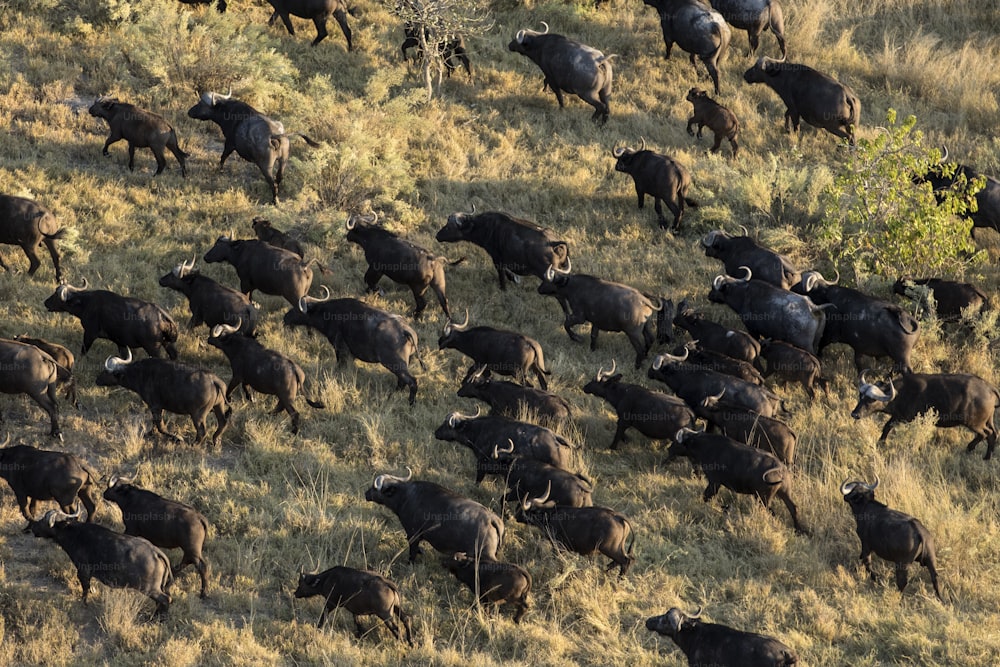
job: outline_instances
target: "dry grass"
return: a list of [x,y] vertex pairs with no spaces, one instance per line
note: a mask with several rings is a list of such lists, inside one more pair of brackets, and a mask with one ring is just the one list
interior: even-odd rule
[[[810,248],[810,227],[821,213],[818,197],[844,156],[832,137],[806,128],[801,138],[782,133],[783,107],[770,91],[742,84],[747,36],[737,31],[723,69],[721,100],[741,118],[745,151],[737,161],[710,155],[684,132],[687,88],[704,85],[679,51],[667,62],[654,13],[633,0],[596,11],[589,0],[496,3],[496,30],[470,43],[477,85],[458,75],[444,82],[441,97],[426,105],[418,79],[397,58],[402,29],[377,1],[358,0],[353,54],[337,30],[313,49],[311,24],[295,19],[296,37],[266,26],[266,5],[235,0],[226,15],[165,0],[7,1],[0,18],[0,191],[38,198],[71,230],[62,246],[69,279],[157,301],[186,323],[187,303],[155,280],[231,228],[247,238],[255,214],[296,232],[335,273],[321,279],[336,295],[362,295],[363,254],[343,239],[347,211],[371,207],[384,213],[388,227],[465,264],[448,270],[449,296],[457,313],[469,307],[474,322],[521,329],[543,342],[554,389],[571,400],[577,417],[564,433],[583,446],[578,467],[596,480],[595,502],[627,513],[637,529],[637,561],[626,580],[603,575],[599,562],[555,553],[535,532],[509,519],[503,555],[533,574],[532,608],[521,626],[473,607],[471,595],[440,567],[431,549],[415,566],[405,563],[405,541],[394,517],[361,497],[373,474],[404,467],[498,509],[503,490],[496,480],[473,486],[473,460],[464,448],[432,439],[446,413],[476,406],[454,396],[466,359],[435,348],[444,317],[434,305],[416,327],[428,369],[415,368],[421,390],[412,409],[385,370],[367,363],[337,368],[324,338],[281,330],[284,301],[263,295],[262,342],[297,359],[328,410],[302,409],[303,434],[290,436],[287,419],[264,414],[273,401],[235,402],[234,421],[219,450],[142,438],[147,418],[133,393],[96,388],[92,381],[113,346],[101,340],[78,367],[82,411],[62,405],[66,449],[83,455],[107,476],[140,467],[144,486],[199,507],[214,526],[205,552],[213,567],[211,597],[202,602],[193,567],[177,578],[167,621],[150,622],[151,601],[95,583],[94,601],[84,608],[73,568],[56,545],[19,533],[24,524],[6,487],[0,494],[0,663],[13,664],[651,665],[684,663],[679,650],[644,630],[643,619],[673,606],[705,606],[708,619],[781,637],[810,665],[993,665],[1000,649],[998,485],[994,464],[962,453],[967,434],[936,429],[926,420],[896,429],[885,446],[876,445],[882,421],[849,419],[855,396],[853,362],[843,347],[824,355],[833,394],[810,403],[799,389],[787,389],[799,442],[794,494],[813,538],[795,537],[783,506],[772,516],[747,499],[721,494],[732,509],[701,503],[703,484],[685,463],[664,465],[666,447],[636,435],[616,453],[605,449],[614,431],[613,412],[579,388],[614,357],[629,380],[649,385],[623,335],[603,334],[596,354],[567,340],[555,301],[537,296],[533,278],[501,294],[484,252],[434,243],[433,234],[454,210],[504,210],[551,227],[571,244],[575,268],[679,299],[686,295],[717,318],[733,322],[730,312],[707,303],[708,284],[720,266],[702,256],[697,239],[710,228],[745,226],[803,266],[831,264]],[[1000,173],[998,11],[992,2],[785,0],[790,59],[833,73],[856,90],[863,102],[862,135],[891,107],[917,115],[927,136],[990,173]],[[935,601],[925,573],[915,568],[902,604],[892,585],[871,586],[858,563],[853,521],[836,488],[845,476],[882,476],[881,499],[921,518],[935,536],[949,606]],[[198,88],[233,93],[325,145],[313,151],[295,144],[280,207],[272,208],[256,168],[234,157],[221,175],[216,168],[222,141],[216,128],[185,117]],[[591,110],[573,97],[561,113],[533,65],[505,48],[514,31],[540,22],[618,56],[611,119],[604,129],[590,124]],[[298,567],[371,567],[398,582],[414,621],[415,649],[407,649],[378,624],[359,642],[345,613],[317,631],[321,601],[292,599]],[[631,181],[612,170],[611,148],[641,138],[691,167],[699,209],[688,212],[685,232],[674,239],[656,230],[652,210],[636,211]],[[187,180],[173,164],[155,180],[149,151],[138,150],[136,172],[128,173],[123,143],[100,157],[106,126],[85,111],[93,97],[107,91],[160,112],[173,123],[191,160]],[[29,332],[79,348],[79,322],[40,307],[53,288],[51,267],[45,258],[36,278],[0,273],[0,336]],[[998,381],[993,318],[969,331],[928,324],[914,356],[918,370],[965,370]],[[7,399],[2,407],[14,439],[49,447],[41,412],[24,398]],[[181,357],[230,376],[202,329],[181,334]],[[386,294],[367,300],[396,313],[412,310],[410,294],[385,282]],[[976,267],[965,277],[997,291],[993,265]],[[219,281],[236,282],[230,266],[201,266]],[[875,276],[863,288],[888,295],[887,277]],[[103,507],[98,520],[120,528],[118,511]],[[27,266],[18,249],[3,254],[17,270]],[[169,428],[192,435],[188,421],[170,416]],[[763,52],[775,55],[773,37],[762,36]]]

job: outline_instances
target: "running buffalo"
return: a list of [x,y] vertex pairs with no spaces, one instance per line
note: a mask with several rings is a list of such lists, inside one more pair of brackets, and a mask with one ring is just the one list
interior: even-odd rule
[[541,346],[535,339],[516,332],[484,326],[468,328],[469,318],[467,310],[465,321],[461,324],[447,322],[444,326],[439,342],[439,349],[455,349],[473,359],[473,363],[466,375],[468,379],[484,365],[486,374],[492,371],[502,375],[515,377],[518,381],[528,384],[526,377],[529,371],[534,373],[542,389],[547,389],[547,382],[545,376],[552,374],[545,367],[544,356]]
[[[26,394],[46,412],[50,420],[50,436],[62,438],[58,420],[58,407],[56,401],[56,388],[58,384],[71,382],[72,376],[68,369],[60,365],[48,354],[35,346],[12,340],[0,339],[0,394]],[[4,420],[0,414],[0,424]]]
[[860,124],[861,103],[852,90],[834,79],[805,65],[774,60],[763,56],[742,76],[747,83],[764,83],[776,93],[786,105],[785,120],[785,131],[799,131],[800,118],[809,124],[848,140],[852,146],[856,143],[856,131]]
[[343,606],[354,618],[357,638],[365,632],[357,616],[376,615],[383,621],[397,639],[403,640],[396,619],[402,624],[406,634],[406,642],[413,647],[410,615],[402,610],[400,593],[397,584],[374,572],[342,566],[336,566],[322,572],[300,573],[298,585],[294,593],[295,598],[323,597],[325,601],[324,608],[317,625],[322,629],[330,612]]
[[[0,245],[16,245],[21,247],[29,261],[28,275],[33,276],[41,264],[37,254],[38,245],[44,244],[49,252],[54,266],[56,282],[62,282],[63,276],[60,264],[60,257],[55,241],[65,237],[66,229],[57,227],[54,215],[46,208],[32,200],[20,197],[0,194]],[[11,270],[0,256],[0,267],[7,271]]]
[[75,357],[69,349],[61,345],[39,338],[35,338],[24,335],[14,336],[13,340],[36,347],[53,358],[58,365],[69,371],[70,375],[65,381],[57,378],[60,384],[65,384],[65,397],[74,407],[79,408],[75,379],[72,374],[75,363]]
[[11,487],[22,515],[30,522],[35,520],[35,509],[37,501],[55,500],[64,512],[71,512],[78,497],[87,511],[86,522],[92,522],[96,509],[98,474],[82,459],[73,454],[39,449],[26,445],[6,446],[10,439],[9,435],[0,450],[0,475]]
[[[230,99],[231,95],[224,96],[211,92],[201,94],[199,103],[189,109],[188,116],[195,119],[215,122],[224,134],[225,142],[219,165],[220,171],[234,150],[243,159],[256,164],[270,187],[273,203],[278,203],[278,188],[283,178],[284,168],[289,156],[289,137],[301,136],[310,146],[319,147],[318,143],[301,133],[286,133],[282,123],[273,120],[242,101]],[[275,161],[278,165],[276,174],[272,177]]]
[[[704,314],[693,310],[685,297],[677,306],[673,321],[674,325],[687,331],[701,349],[724,355],[733,359],[754,363],[760,354],[760,343],[752,336],[744,331],[733,330],[706,318]],[[657,342],[667,342],[661,339]]]
[[588,507],[593,505],[592,498],[593,484],[591,480],[579,473],[573,473],[529,457],[517,456],[510,458],[515,448],[513,442],[508,442],[507,448],[494,447],[494,458],[507,469],[505,478],[507,490],[504,497],[507,502],[519,502],[525,496],[535,497],[547,492],[551,500],[561,507]]
[[[451,314],[446,295],[445,266],[454,266],[464,261],[464,257],[450,262],[446,257],[434,255],[429,251],[386,230],[352,215],[347,222],[347,240],[360,246],[363,250],[368,267],[364,279],[369,292],[375,292],[380,279],[384,275],[394,282],[405,285],[411,290],[415,301],[414,319],[419,320],[427,305],[426,293],[429,288],[433,290],[446,317],[451,321]],[[376,216],[372,216],[368,222],[374,222]]]
[[[762,375],[766,379],[775,376],[783,380],[797,382],[801,384],[811,400],[815,398],[815,392],[814,388],[817,384],[825,393],[829,395],[829,381],[820,375],[821,371],[821,365],[819,359],[814,355],[793,345],[783,342],[764,339],[761,343],[761,354],[758,358],[758,364],[763,368]],[[761,359],[766,360],[766,367],[761,363]]]
[[701,622],[701,607],[694,615],[688,615],[677,608],[672,608],[665,614],[648,618],[645,623],[648,630],[670,637],[686,656],[689,667],[792,667],[798,664],[797,655],[792,649],[776,639],[763,635],[739,630],[719,624]]
[[617,161],[614,170],[630,175],[633,179],[638,201],[638,208],[643,209],[646,195],[652,195],[660,229],[668,229],[668,224],[662,212],[661,201],[666,204],[673,216],[671,231],[675,232],[679,231],[685,205],[697,208],[698,202],[686,196],[691,183],[691,176],[687,169],[672,158],[646,149],[646,143],[644,139],[638,151],[625,147],[615,147],[612,152]]
[[85,330],[80,355],[85,355],[95,341],[102,338],[117,344],[119,355],[123,356],[133,348],[142,348],[152,357],[158,357],[162,348],[171,359],[176,359],[178,355],[175,345],[178,337],[178,326],[165,310],[155,304],[104,290],[87,290],[88,284],[85,278],[81,288],[65,284],[60,285],[52,295],[43,302],[49,312],[66,312],[78,318]]
[[404,478],[386,474],[375,476],[372,487],[365,492],[365,500],[385,506],[397,515],[404,529],[409,546],[409,561],[413,563],[421,551],[420,542],[426,541],[439,552],[449,554],[464,552],[474,557],[495,559],[503,542],[504,528],[503,520],[486,507],[439,485],[428,481],[412,481],[412,471],[408,469],[408,476]]
[[739,149],[737,139],[740,127],[738,120],[733,112],[709,97],[705,91],[698,88],[691,88],[685,98],[693,104],[693,114],[688,120],[686,127],[688,134],[694,136],[693,125],[697,124],[697,138],[700,139],[706,126],[714,132],[714,142],[710,152],[718,152],[724,138],[730,142],[734,159]]
[[711,0],[712,7],[719,12],[730,26],[748,32],[751,57],[755,54],[758,48],[760,35],[769,29],[774,35],[780,48],[782,61],[786,58],[786,42],[784,32],[783,12],[778,0]]
[[720,92],[718,65],[725,55],[731,38],[731,30],[721,14],[702,0],[644,0],[645,4],[654,7],[659,13],[661,27],[666,48],[665,58],[669,59],[674,42],[689,55],[693,66],[696,56],[704,63],[713,82],[716,95]]
[[170,150],[176,158],[181,168],[182,176],[186,176],[186,158],[190,156],[180,149],[175,130],[162,116],[145,110],[128,103],[124,103],[114,98],[98,97],[89,109],[90,116],[103,118],[108,122],[110,133],[102,149],[103,156],[110,157],[109,146],[123,139],[127,141],[129,158],[128,166],[130,171],[134,171],[134,156],[136,148],[149,148],[155,156],[157,167],[154,175],[159,175],[166,168],[165,148]]
[[789,291],[801,281],[801,271],[795,268],[787,257],[759,244],[747,234],[744,227],[743,236],[732,236],[720,230],[713,230],[703,237],[701,242],[707,256],[722,261],[727,274],[734,276],[740,272],[742,266],[749,267],[755,278]]
[[240,289],[251,300],[256,289],[268,294],[281,296],[294,306],[309,292],[312,282],[313,272],[310,266],[313,260],[306,262],[294,253],[259,240],[235,240],[225,235],[219,237],[213,246],[204,256],[205,263],[228,262],[235,268],[240,280]]
[[659,324],[660,334],[665,335],[664,327],[668,327],[673,314],[664,314],[664,300],[646,295],[633,287],[584,274],[566,274],[551,267],[538,289],[538,294],[555,296],[562,306],[565,314],[564,328],[572,341],[583,342],[583,337],[573,331],[573,327],[585,323],[590,323],[591,352],[596,350],[598,335],[601,330],[612,332],[625,332],[636,353],[635,367],[639,369],[655,340],[654,325]]
[[315,46],[328,36],[327,21],[331,15],[338,23],[346,39],[348,52],[353,49],[352,32],[347,22],[347,15],[349,11],[346,0],[267,0],[274,10],[267,24],[272,25],[279,16],[290,35],[296,34],[289,16],[294,16],[312,20],[318,33],[310,45]]
[[491,406],[490,414],[515,418],[527,417],[540,423],[560,424],[570,419],[572,414],[571,406],[564,398],[552,393],[506,381],[497,380],[483,376],[487,367],[483,366],[469,377],[464,380],[457,392],[458,397],[478,399],[485,402]]
[[497,605],[510,602],[517,608],[512,620],[518,624],[528,608],[527,598],[532,587],[532,579],[528,571],[517,565],[485,558],[475,559],[460,551],[452,556],[442,557],[442,565],[452,573],[456,578],[476,595],[478,603],[491,603]]
[[436,233],[436,240],[440,242],[451,242],[468,241],[480,247],[488,253],[497,271],[501,290],[506,289],[507,281],[519,282],[518,276],[533,275],[543,280],[550,267],[555,266],[557,270],[570,271],[569,248],[565,241],[558,240],[552,231],[525,220],[516,218],[502,212],[487,212],[476,214],[474,207],[472,213],[455,212],[449,216],[447,224]]
[[797,436],[785,423],[775,418],[766,417],[741,405],[724,400],[724,391],[703,400],[699,414],[706,419],[711,430],[717,430],[732,439],[772,453],[783,463],[790,466],[794,463],[794,458]]
[[936,278],[913,279],[907,275],[898,279],[894,285],[893,290],[896,294],[919,300],[922,308],[926,310],[928,306],[927,292],[932,296],[937,317],[946,321],[954,321],[962,318],[963,314],[977,315],[990,309],[989,297],[978,287],[972,284]]
[[546,31],[542,33],[525,29],[519,30],[508,46],[509,50],[526,56],[538,65],[544,75],[544,85],[549,87],[554,93],[561,109],[565,107],[562,92],[578,95],[582,100],[596,108],[591,120],[604,124],[608,119],[610,110],[609,105],[613,72],[610,60],[613,56],[606,56],[600,51],[592,47],[567,38],[562,35],[548,33],[548,25],[543,22]]
[[397,389],[409,388],[409,405],[414,404],[418,386],[408,367],[411,357],[418,356],[418,341],[416,331],[400,317],[351,298],[333,299],[324,285],[325,297],[321,299],[305,296],[300,299],[297,308],[292,308],[284,315],[283,322],[285,327],[305,326],[315,329],[325,336],[333,347],[338,364],[346,363],[350,357],[369,363],[379,363],[397,377]]
[[886,383],[869,384],[864,371],[859,378],[859,401],[851,414],[854,419],[860,419],[864,414],[882,411],[890,417],[884,427],[879,441],[884,442],[895,424],[911,422],[919,415],[934,409],[937,416],[936,427],[965,426],[976,435],[966,448],[971,453],[984,438],[988,444],[984,459],[990,459],[997,442],[997,433],[994,420],[997,409],[1000,405],[1000,390],[980,377],[969,374],[904,374]]
[[190,262],[184,261],[159,279],[159,285],[179,292],[187,298],[191,315],[188,327],[193,328],[205,323],[210,329],[219,325],[237,325],[242,333],[249,336],[255,336],[259,313],[257,308],[247,295],[229,287],[225,286],[193,269],[195,262],[193,257]]
[[289,251],[297,255],[302,259],[305,259],[305,251],[301,244],[286,233],[272,226],[271,222],[261,217],[254,217],[251,223],[252,227],[258,239],[272,245]]

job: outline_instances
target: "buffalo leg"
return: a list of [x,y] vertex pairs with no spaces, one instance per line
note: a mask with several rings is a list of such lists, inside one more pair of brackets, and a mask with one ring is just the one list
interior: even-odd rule
[[[214,447],[219,447],[221,442],[221,437],[227,428],[232,409],[228,405],[225,409],[219,405],[215,405],[213,410],[217,423],[217,428],[212,438]],[[205,418],[202,419],[204,424]]]
[[561,89],[551,81],[547,81],[550,88],[554,93],[559,104],[560,109],[564,109],[565,105],[564,100]]
[[96,506],[93,500],[88,493],[87,494],[82,488],[78,493],[78,497],[86,509],[87,515],[86,522],[88,523],[92,522],[96,511]]
[[313,18],[313,21],[317,31],[317,35],[310,45],[315,46],[328,36],[328,33],[326,25],[327,21],[327,15],[324,14]]
[[327,619],[328,612],[329,610],[324,606],[321,616],[317,624],[317,628],[323,628]]
[[110,157],[109,146],[121,140],[122,138],[121,134],[113,129],[107,139],[102,149],[102,155],[105,157]]
[[656,213],[658,221],[659,227],[662,229],[667,229],[668,227],[666,219],[663,215],[662,210],[661,200],[657,197],[654,196],[654,209]]
[[891,417],[885,425],[879,440],[879,442],[885,442],[889,433],[895,425],[895,419]]
[[367,291],[371,293],[377,291],[377,285],[383,274],[378,270],[373,267],[369,267],[364,276],[364,282],[365,282]]
[[26,520],[30,522],[34,521],[35,509],[35,501],[33,498],[29,500],[28,496],[20,494],[16,494],[17,503],[22,514],[26,519]]
[[191,418],[196,430],[194,446],[200,446],[207,434],[207,429],[206,425],[207,417],[207,413],[200,415],[191,414]]
[[82,589],[82,601],[84,605],[88,605],[88,598],[90,590],[91,576],[78,568],[77,571],[77,577]]
[[130,172],[134,171],[134,164],[135,146],[132,142],[128,142],[128,154],[129,158],[128,165]]
[[[790,513],[795,531],[800,534],[805,535],[809,534],[808,530],[800,523],[798,516],[797,507],[786,490],[782,487],[777,493],[778,498],[783,502]],[[766,501],[764,506],[767,506]]]
[[[276,12],[274,14],[279,16],[287,31],[290,35],[294,35],[294,28],[292,24],[288,13],[280,13]],[[274,16],[273,14],[268,24],[272,24],[274,20]]]
[[235,150],[235,144],[231,142],[227,139],[224,145],[223,151],[220,157],[219,170],[222,171],[224,167],[225,162],[229,157]]
[[639,369],[648,352],[648,345],[645,339],[636,332],[628,332],[627,335],[632,345],[636,352],[635,369]]
[[908,563],[895,563],[895,576],[897,588],[900,592],[902,594],[908,583]]
[[165,430],[162,421],[162,408],[156,408],[151,407],[152,419],[155,431],[167,437],[176,442],[182,442],[181,438]]
[[545,378],[544,370],[543,372],[536,362],[532,365],[531,369],[537,377],[539,384],[542,390],[547,390],[547,381]]
[[880,580],[879,576],[873,570],[871,562],[871,553],[870,549],[863,549],[860,559],[864,565],[873,583],[878,584]]
[[626,437],[625,433],[630,426],[621,419],[619,419],[613,439],[609,448],[614,450],[618,448],[619,442],[628,442],[628,438]]
[[300,413],[295,409],[290,400],[284,397],[279,397],[277,404],[272,414],[280,413],[282,411],[286,412],[289,416],[292,422],[291,429],[292,433],[296,435],[299,431],[300,421]]
[[27,274],[32,277],[40,266],[40,261],[37,255],[35,244],[29,242],[21,246],[25,253],[29,261],[29,268]]
[[157,168],[154,174],[154,176],[162,173],[166,166],[166,160],[162,146],[150,146],[151,150],[153,153],[157,164]]
[[596,326],[598,325],[591,323],[590,340],[590,351],[596,351],[597,347],[597,343],[600,329]]
[[345,37],[347,44],[347,49],[349,52],[353,50],[352,32],[349,26],[348,26],[346,13],[344,9],[338,9],[333,13],[333,17],[337,22],[341,29]]
[[50,437],[61,437],[61,433],[58,421],[58,412],[56,400],[56,395],[55,384],[50,384],[45,393],[29,394],[30,398],[46,411],[50,419]]
[[713,153],[717,153],[720,149],[723,136],[721,133],[714,133],[714,141],[713,145],[709,151]]
[[410,621],[410,616],[398,606],[396,606],[393,611],[403,625],[406,635],[406,640],[409,646],[413,647],[411,622]]
[[739,147],[737,141],[737,135],[733,134],[729,139],[732,149],[733,157],[735,158],[738,152]]
[[[975,437],[971,440],[967,446],[967,452],[972,453],[980,442],[985,438],[982,434],[977,433]],[[986,448],[989,449],[989,446]]]
[[987,435],[987,449],[983,460],[989,460],[992,456],[993,451],[996,445],[997,437],[997,433],[991,429]]
[[639,209],[643,209],[644,207],[645,194],[637,182],[635,185],[636,195],[637,193],[638,207]]
[[186,162],[187,154],[180,150],[180,149],[175,136],[172,136],[165,146],[170,150],[177,160],[181,168],[182,177],[186,177]]
[[752,29],[748,31],[749,44],[750,50],[748,55],[753,56],[756,52],[759,46],[759,32],[754,32]]
[[170,360],[177,360],[178,356],[178,352],[174,343],[172,342],[162,342],[162,347],[166,352]]
[[[578,343],[583,342],[584,338],[579,334],[573,331],[572,327],[582,324],[586,321],[577,315],[567,311],[564,323],[564,328],[571,340]],[[596,341],[592,343],[592,350],[595,349]],[[592,336],[593,334],[593,326],[592,328]]]
[[432,288],[440,305],[442,310],[450,322],[451,318],[450,310],[445,292],[443,286],[432,285]]
[[718,482],[714,482],[710,481],[703,494],[703,501],[708,502],[717,495],[720,489],[720,485]]

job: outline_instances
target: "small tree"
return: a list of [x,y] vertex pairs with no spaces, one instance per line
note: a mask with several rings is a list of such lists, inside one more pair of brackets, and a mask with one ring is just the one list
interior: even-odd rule
[[937,149],[924,149],[922,132],[914,130],[916,119],[912,114],[897,126],[895,110],[889,109],[886,125],[873,140],[861,139],[839,173],[823,195],[824,216],[817,232],[817,240],[828,255],[843,263],[853,263],[856,268],[885,277],[896,276],[901,273],[958,273],[969,262],[981,261],[984,253],[977,253],[971,238],[971,220],[959,216],[976,210],[975,195],[984,185],[984,178],[967,183],[961,175],[955,187],[937,193],[922,179],[930,169],[940,169],[944,176],[954,176],[956,164],[940,164],[941,154]]
[[465,38],[486,33],[493,25],[489,12],[489,0],[382,0],[389,10],[403,21],[407,28],[412,28],[418,43],[418,51],[423,55],[421,64],[428,100],[432,99],[435,87],[435,73],[438,89],[440,87],[445,67],[444,56],[449,44],[458,37]]

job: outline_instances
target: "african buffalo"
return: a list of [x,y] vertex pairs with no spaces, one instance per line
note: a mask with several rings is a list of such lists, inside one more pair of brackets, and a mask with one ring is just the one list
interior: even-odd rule
[[[463,35],[450,36],[445,39],[435,41],[432,37],[430,29],[425,25],[423,28],[424,42],[433,56],[440,57],[440,61],[444,64],[446,74],[449,78],[454,70],[462,65],[465,69],[471,82],[473,78],[471,64]],[[409,62],[407,50],[416,46],[416,51],[413,58],[414,62],[421,60],[425,54],[420,42],[420,31],[418,25],[413,22],[405,22],[404,27],[404,39],[400,48],[404,62]]]
[[110,157],[109,146],[123,139],[127,141],[129,158],[128,166],[130,171],[134,171],[134,156],[136,148],[150,148],[156,160],[157,168],[154,176],[160,174],[166,166],[164,151],[165,147],[171,151],[181,166],[182,176],[186,176],[186,167],[185,160],[190,156],[179,148],[175,130],[163,117],[130,104],[121,102],[117,98],[102,97],[97,98],[89,110],[91,116],[103,118],[108,122],[110,133],[102,149],[102,156]]
[[797,436],[786,424],[778,419],[764,416],[741,405],[723,399],[724,391],[717,395],[707,397],[703,400],[699,413],[708,423],[711,430],[715,430],[732,439],[772,453],[783,463],[788,466],[793,465]]
[[[783,380],[797,382],[801,384],[811,400],[815,398],[815,392],[814,388],[817,384],[825,393],[829,395],[829,381],[821,376],[821,365],[819,359],[814,355],[793,345],[779,341],[764,339],[761,343],[761,353],[757,360],[759,365],[763,368],[762,375],[766,379],[775,376]],[[766,361],[766,367],[761,363],[761,359]]]
[[352,32],[347,22],[347,15],[349,11],[346,0],[267,0],[274,10],[267,24],[272,26],[276,19],[280,17],[289,34],[294,35],[294,29],[289,16],[294,16],[312,20],[315,26],[317,35],[310,45],[315,46],[329,34],[326,26],[328,18],[332,16],[338,23],[346,39],[348,52],[353,49]]
[[376,615],[383,621],[397,639],[403,640],[395,617],[402,624],[406,634],[406,642],[413,647],[410,616],[402,610],[400,593],[397,584],[374,572],[342,566],[336,566],[322,572],[300,574],[297,587],[294,593],[295,598],[324,597],[325,603],[317,627],[322,628],[330,612],[343,606],[354,618],[357,638],[365,632],[357,616]]
[[268,294],[281,296],[294,306],[309,292],[314,274],[310,265],[314,260],[304,261],[294,253],[259,240],[235,240],[225,235],[219,237],[213,246],[204,256],[205,263],[227,262],[235,268],[240,280],[240,289],[251,300],[256,289]]
[[254,217],[251,223],[254,231],[258,239],[272,245],[289,251],[297,255],[304,260],[305,253],[301,244],[286,233],[273,227],[269,221],[260,217]]
[[61,345],[39,338],[35,338],[24,335],[13,336],[13,340],[19,342],[34,346],[52,357],[58,365],[68,370],[70,374],[68,379],[64,380],[57,378],[59,384],[65,384],[65,397],[74,407],[79,408],[75,379],[72,374],[75,363],[75,357],[69,349]]
[[718,259],[723,262],[727,275],[736,276],[743,266],[749,267],[755,278],[789,291],[801,281],[801,271],[795,268],[787,257],[759,244],[748,235],[744,226],[742,236],[731,236],[721,230],[712,230],[700,240],[707,257]]
[[501,375],[514,377],[520,382],[528,384],[526,376],[529,371],[534,373],[542,389],[547,389],[547,381],[545,376],[552,373],[545,368],[544,356],[541,346],[535,339],[516,332],[484,326],[468,328],[469,318],[467,310],[464,324],[449,322],[445,324],[439,340],[439,349],[455,349],[473,359],[473,363],[464,377],[469,378],[484,365],[487,376],[492,370]]
[[658,11],[666,49],[665,58],[669,59],[674,42],[689,55],[693,66],[696,56],[704,63],[713,82],[715,93],[720,93],[718,64],[724,57],[731,38],[731,30],[720,13],[701,0],[644,0],[645,4],[653,7]]
[[[62,282],[63,276],[60,265],[60,257],[55,241],[64,238],[66,233],[65,228],[58,228],[53,214],[46,208],[34,201],[26,198],[0,194],[0,245],[16,245],[21,247],[29,261],[28,275],[33,276],[41,264],[36,252],[39,245],[44,244],[48,250],[53,262],[56,282]],[[0,267],[7,271],[11,270],[0,256]]]
[[687,169],[672,158],[646,149],[646,142],[642,138],[642,145],[638,151],[625,147],[615,147],[612,152],[617,161],[614,170],[630,175],[633,179],[638,201],[638,208],[643,209],[646,194],[653,196],[655,209],[660,229],[668,229],[668,224],[662,212],[661,199],[674,216],[671,231],[675,232],[679,231],[685,205],[697,208],[698,202],[686,196],[691,183],[691,176]]
[[784,32],[783,12],[778,0],[711,0],[712,7],[719,12],[731,27],[748,31],[751,56],[755,54],[759,45],[759,35],[770,28],[778,43],[783,61],[786,57],[786,42]]
[[923,176],[918,176],[914,180],[918,182],[924,181],[929,182],[940,202],[942,191],[951,189],[966,193],[970,182],[980,178],[984,179],[983,187],[975,193],[976,211],[964,211],[960,216],[972,220],[973,225],[970,231],[974,236],[975,228],[988,228],[1000,232],[1000,180],[992,176],[986,175],[967,165],[948,162],[948,152],[945,146],[944,153],[938,164],[931,165]]
[[954,321],[960,319],[964,314],[977,315],[991,308],[988,296],[978,287],[972,284],[934,278],[913,279],[907,275],[898,279],[893,287],[894,293],[916,300],[925,311],[929,304],[928,294],[933,297],[935,311],[938,318],[945,321]]
[[800,118],[809,124],[843,138],[847,138],[852,146],[857,142],[855,134],[860,122],[861,103],[852,90],[834,79],[805,65],[779,61],[763,57],[744,73],[743,78],[748,84],[764,83],[776,93],[786,105],[785,120],[785,131],[799,131]]
[[688,134],[694,136],[693,125],[697,124],[697,139],[702,138],[703,128],[707,126],[714,133],[714,142],[710,152],[718,152],[724,138],[730,142],[734,159],[739,149],[737,139],[740,128],[737,118],[730,110],[709,97],[705,91],[698,88],[691,88],[685,98],[693,104],[693,114],[687,121],[686,129]]
[[87,511],[86,522],[92,522],[96,510],[98,474],[84,461],[74,454],[47,450],[42,450],[26,445],[6,446],[10,439],[9,433],[0,452],[0,478],[6,480],[14,494],[21,513],[30,522],[35,520],[35,509],[37,501],[55,500],[64,512],[71,512],[78,497]]
[[237,325],[242,333],[249,336],[255,336],[259,313],[257,308],[247,295],[229,287],[225,286],[193,269],[195,262],[193,257],[190,262],[184,261],[159,279],[159,285],[179,292],[187,298],[191,315],[187,327],[193,328],[205,323],[210,329],[219,325]]
[[610,110],[609,105],[613,75],[611,60],[614,56],[606,56],[599,50],[561,35],[548,33],[548,25],[543,22],[545,33],[525,29],[519,30],[508,46],[509,50],[526,56],[538,65],[544,76],[544,86],[548,86],[554,93],[561,109],[565,107],[562,92],[578,95],[581,100],[596,108],[591,120],[604,124],[608,119]]
[[[12,340],[0,339],[0,394],[26,394],[46,412],[50,420],[50,436],[62,439],[61,432],[58,421],[58,407],[56,401],[56,385],[69,382],[73,379],[70,371],[56,362],[49,354],[32,345]],[[0,414],[0,424],[4,420]]]
[[504,496],[505,501],[519,503],[524,496],[536,497],[544,493],[559,507],[588,507],[593,505],[592,498],[593,484],[591,480],[579,473],[573,473],[552,465],[527,457],[513,455],[515,446],[510,440],[504,449],[494,445],[494,459],[506,468],[505,478],[507,491]]
[[[301,133],[286,133],[282,124],[262,114],[244,102],[230,99],[231,95],[222,96],[212,92],[202,93],[199,103],[189,109],[188,116],[195,119],[215,122],[224,134],[225,142],[219,165],[220,171],[233,151],[245,160],[256,164],[270,187],[273,203],[278,203],[278,188],[283,178],[284,168],[289,156],[289,137],[301,136],[310,146],[319,147],[318,143]],[[278,165],[277,174],[271,176],[276,160]]]
[[[685,297],[677,306],[673,322],[674,325],[687,331],[701,349],[718,353],[737,360],[754,363],[760,352],[760,345],[756,338],[744,331],[734,330],[707,319],[703,313],[694,311]],[[661,339],[657,342],[667,342]]]
[[491,406],[491,415],[505,416],[516,419],[526,415],[540,423],[560,424],[570,419],[572,415],[570,404],[563,398],[550,392],[505,381],[484,377],[486,367],[484,366],[464,380],[457,392],[458,397],[480,399]]
[[442,565],[477,596],[477,604],[490,603],[498,605],[509,602],[517,608],[512,620],[519,624],[528,607],[527,598],[532,586],[532,579],[528,571],[517,565],[485,558],[475,559],[461,552],[442,558]]
[[701,608],[694,614],[689,616],[677,608],[672,608],[665,614],[648,618],[645,623],[648,630],[670,637],[686,656],[689,667],[792,667],[798,664],[797,655],[792,649],[776,639],[760,634],[742,631],[721,624],[705,623],[699,620],[702,612]]

